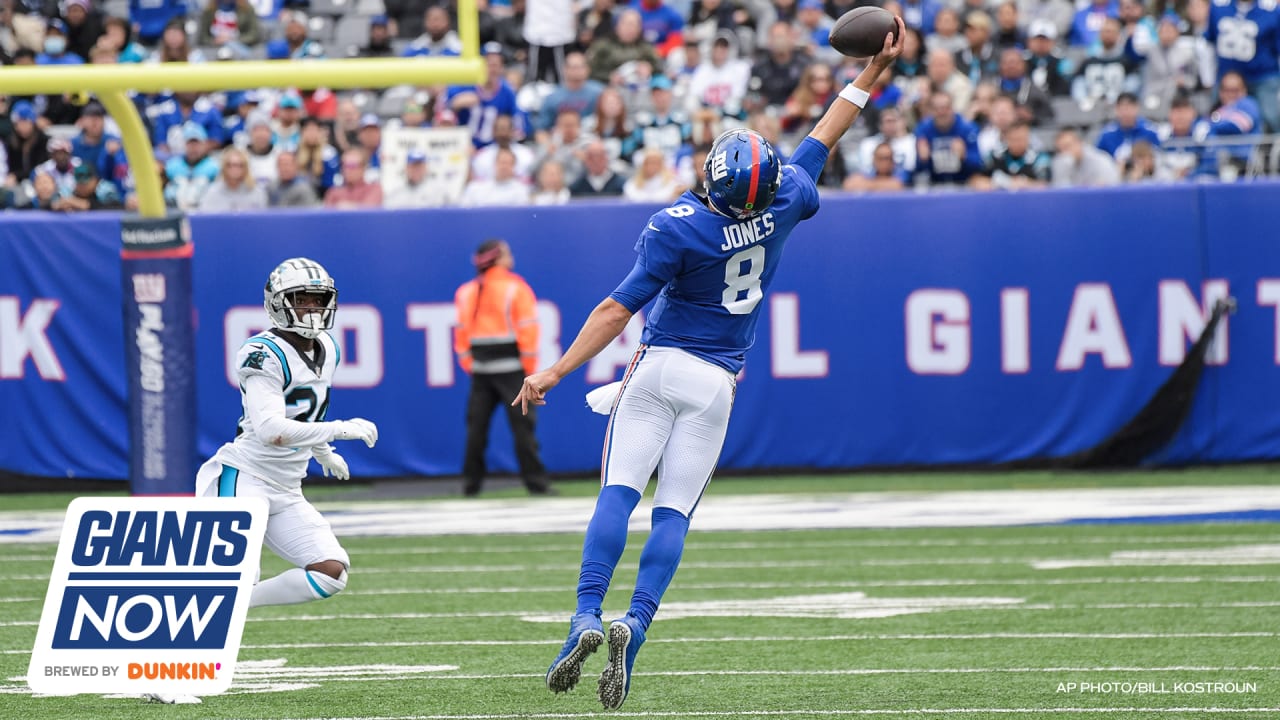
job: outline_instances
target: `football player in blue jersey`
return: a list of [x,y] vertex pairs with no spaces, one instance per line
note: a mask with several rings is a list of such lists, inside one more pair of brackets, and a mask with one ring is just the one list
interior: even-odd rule
[[626,542],[628,521],[656,467],[658,474],[650,534],[643,548],[629,612],[609,624],[607,662],[598,684],[598,697],[606,710],[620,707],[628,695],[634,661],[663,595],[678,567],[692,514],[714,471],[724,440],[738,374],[754,341],[760,303],[776,274],[786,240],[797,224],[818,212],[819,198],[815,182],[835,145],[857,117],[880,73],[900,56],[905,29],[899,18],[896,44],[889,33],[881,50],[835,101],[785,165],[767,140],[749,129],[731,130],[719,136],[706,157],[705,198],[687,191],[669,207],[651,216],[636,245],[638,259],[626,280],[594,309],[572,345],[553,366],[527,377],[513,405],[543,405],[548,391],[614,340],[637,311],[655,298],[639,347],[611,401],[611,416],[605,438],[601,491],[585,537],[575,610],[566,642],[546,673],[546,685],[553,692],[569,691],[578,683],[583,661],[605,641],[601,606]]

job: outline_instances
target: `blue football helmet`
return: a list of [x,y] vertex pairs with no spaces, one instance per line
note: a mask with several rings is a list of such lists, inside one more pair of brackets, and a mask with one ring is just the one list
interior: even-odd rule
[[718,213],[733,219],[742,220],[755,216],[767,209],[775,199],[779,187],[783,164],[771,144],[756,132],[744,128],[726,131],[716,139],[707,155],[704,166],[705,186],[711,207]]

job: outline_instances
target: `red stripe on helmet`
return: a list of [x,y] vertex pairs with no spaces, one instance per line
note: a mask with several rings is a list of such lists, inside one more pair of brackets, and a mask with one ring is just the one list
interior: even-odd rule
[[756,134],[750,133],[748,136],[751,143],[751,153],[752,157],[751,166],[751,174],[746,205],[747,212],[753,212],[759,183],[760,171],[760,152],[759,141]]

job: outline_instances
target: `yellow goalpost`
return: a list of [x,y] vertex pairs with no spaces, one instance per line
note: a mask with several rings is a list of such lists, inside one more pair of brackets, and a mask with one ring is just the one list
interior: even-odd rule
[[486,78],[486,65],[479,52],[479,29],[475,0],[458,0],[458,31],[463,50],[460,57],[351,59],[307,61],[234,61],[191,64],[178,63],[0,68],[0,93],[15,95],[84,92],[94,93],[120,127],[124,149],[136,183],[140,216],[163,217],[166,211],[161,187],[155,169],[154,151],[142,120],[128,94],[130,90],[144,92],[238,90],[265,87],[328,88],[333,89],[382,88],[403,84],[481,84]]

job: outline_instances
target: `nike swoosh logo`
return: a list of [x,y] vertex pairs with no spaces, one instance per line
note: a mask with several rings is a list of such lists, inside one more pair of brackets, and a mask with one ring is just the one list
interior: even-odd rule
[[648,222],[648,229],[650,229],[656,232],[661,232],[661,230],[655,226],[652,222]]

